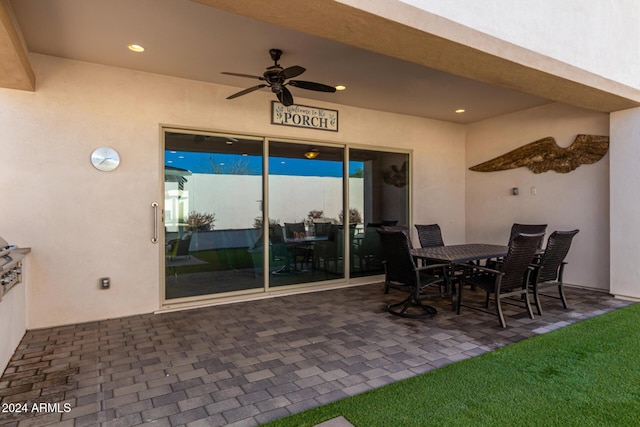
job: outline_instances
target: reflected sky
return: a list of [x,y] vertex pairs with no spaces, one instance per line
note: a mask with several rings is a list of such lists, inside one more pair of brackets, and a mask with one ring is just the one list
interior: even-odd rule
[[[193,173],[258,175],[262,175],[262,156],[192,152],[165,150],[165,165],[188,170]],[[274,157],[269,159],[269,170],[270,174],[278,175],[339,177],[343,176],[342,169],[342,162],[311,159],[280,158]],[[364,163],[354,161],[349,163],[349,174],[352,175],[363,169]]]

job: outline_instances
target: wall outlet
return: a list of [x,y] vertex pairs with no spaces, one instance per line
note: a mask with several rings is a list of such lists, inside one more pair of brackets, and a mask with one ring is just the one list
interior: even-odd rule
[[535,187],[531,187],[531,195],[536,195],[537,193],[537,188]]
[[105,277],[100,279],[100,285],[101,289],[109,289],[110,287],[110,279],[109,277]]

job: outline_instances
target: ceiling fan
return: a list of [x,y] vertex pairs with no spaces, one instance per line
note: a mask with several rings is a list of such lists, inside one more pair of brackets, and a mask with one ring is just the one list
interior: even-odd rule
[[227,99],[233,99],[265,87],[269,87],[283,105],[289,106],[294,104],[292,93],[285,87],[288,85],[303,89],[324,92],[336,92],[335,88],[331,86],[319,83],[299,80],[288,80],[302,74],[306,69],[298,65],[284,68],[278,63],[283,51],[279,49],[270,49],[269,53],[275,65],[267,67],[262,76],[258,76],[228,72],[222,72],[222,74],[256,79],[266,82],[261,84],[245,89],[226,98]]

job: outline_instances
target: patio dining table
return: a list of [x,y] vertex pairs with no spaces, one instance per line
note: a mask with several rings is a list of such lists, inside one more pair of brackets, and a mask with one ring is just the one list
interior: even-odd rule
[[451,266],[447,279],[447,292],[452,296],[452,305],[455,310],[456,304],[456,298],[455,287],[452,283],[451,278],[454,274],[454,264],[462,264],[496,258],[503,258],[507,255],[509,247],[502,245],[475,243],[470,244],[466,244],[417,248],[412,249],[410,252],[412,256],[418,259],[444,264],[449,263]]
[[411,255],[420,259],[424,259],[441,263],[449,263],[453,264],[460,263],[464,263],[494,258],[501,258],[506,256],[508,252],[508,246],[476,243],[466,244],[442,246],[419,248],[415,248],[411,250]]

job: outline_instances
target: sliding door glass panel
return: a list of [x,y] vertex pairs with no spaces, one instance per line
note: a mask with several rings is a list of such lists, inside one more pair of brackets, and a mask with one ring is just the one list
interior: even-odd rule
[[273,287],[345,278],[345,235],[343,225],[343,180],[344,148],[321,146],[269,141],[269,175],[268,179],[269,197],[269,284]]
[[351,221],[357,224],[356,234],[351,247],[350,277],[358,277],[376,275],[383,273],[381,246],[377,228],[384,225],[409,226],[409,188],[408,175],[409,155],[405,153],[384,152],[359,149],[349,149],[349,200]]
[[263,141],[209,134],[192,134],[176,132],[165,132],[165,197],[164,208],[165,230],[165,296],[166,300],[237,291],[264,289],[262,233]]

